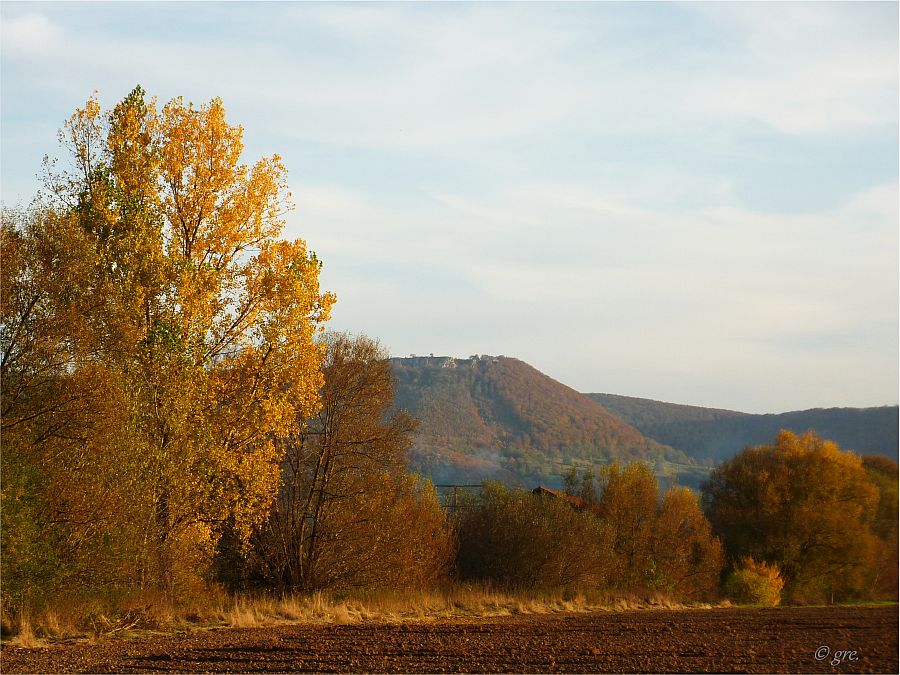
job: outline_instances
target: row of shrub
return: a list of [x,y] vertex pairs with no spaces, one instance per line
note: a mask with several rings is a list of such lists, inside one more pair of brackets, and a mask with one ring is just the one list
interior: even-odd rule
[[661,593],[676,601],[697,601],[725,597],[742,604],[775,605],[782,601],[805,604],[883,599],[896,600],[898,571],[897,464],[883,457],[860,458],[811,433],[801,436],[783,431],[772,445],[746,449],[714,470],[700,493],[674,486],[661,495],[655,476],[645,464],[609,465],[598,474],[575,471],[566,478],[567,493],[544,490],[528,491],[491,484],[455,518],[458,541],[457,568],[460,579],[485,582],[516,590],[588,588],[614,594],[643,595]]
[[645,464],[631,464],[622,468],[614,465],[604,472],[601,498],[595,503],[549,491],[534,493],[493,483],[485,486],[482,496],[460,512],[457,518],[458,553],[457,562],[460,579],[493,583],[504,588],[529,590],[588,588],[627,594],[663,593],[677,600],[707,600],[715,598],[724,561],[722,546],[713,535],[695,494],[685,488],[671,488],[660,498],[656,479]]

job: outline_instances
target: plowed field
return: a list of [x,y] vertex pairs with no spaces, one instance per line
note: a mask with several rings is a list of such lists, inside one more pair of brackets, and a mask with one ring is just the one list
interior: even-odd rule
[[2,652],[2,672],[418,672],[649,672],[898,672],[898,612],[896,606],[815,608],[671,610],[516,616],[490,619],[394,624],[366,624],[210,630],[170,636],[61,645],[40,649],[22,649],[6,646]]

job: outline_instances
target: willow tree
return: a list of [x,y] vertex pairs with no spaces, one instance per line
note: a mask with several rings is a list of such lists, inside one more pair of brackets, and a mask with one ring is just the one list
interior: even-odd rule
[[[72,283],[50,287],[34,265],[11,271],[10,278],[21,286],[23,279],[52,299],[46,307],[75,307],[80,318],[71,328],[57,320],[49,339],[63,355],[54,376],[65,393],[68,381],[87,372],[101,373],[85,385],[93,391],[91,419],[115,418],[117,428],[96,444],[90,423],[82,438],[30,435],[29,447],[37,447],[51,437],[63,448],[60,461],[85,449],[92,458],[82,477],[86,483],[102,481],[129,503],[126,522],[117,523],[133,534],[129,550],[133,579],[172,588],[179,569],[192,569],[211,552],[221,522],[233,521],[244,536],[263,518],[277,490],[280,457],[278,439],[287,435],[296,419],[310,416],[317,408],[323,350],[314,340],[335,299],[318,288],[319,262],[302,240],[282,241],[283,217],[290,205],[284,166],[277,155],[242,165],[242,128],[228,124],[221,100],[197,107],[176,98],[160,109],[138,87],[113,109],[104,113],[95,98],[74,113],[59,135],[71,161],[48,179],[42,211],[52,215],[61,244],[54,249],[58,264],[72,269]],[[18,318],[30,311],[24,294],[16,307],[4,308],[4,353],[36,339]],[[20,242],[19,249],[40,249],[44,230],[4,224],[4,238]],[[11,424],[30,413],[22,406],[9,412]],[[4,365],[4,387],[20,375]],[[46,489],[51,496],[60,486],[51,482]],[[6,328],[17,320],[22,330]]]
[[[867,473],[861,458],[810,432],[801,436],[782,430],[774,444],[746,449],[714,470],[704,488],[703,502],[713,527],[722,539],[727,553],[734,563],[745,557],[778,565],[784,576],[786,597],[796,600],[817,601],[865,597],[877,592],[878,578],[884,575],[885,543],[878,536],[879,488]],[[891,517],[896,523],[896,510]]]

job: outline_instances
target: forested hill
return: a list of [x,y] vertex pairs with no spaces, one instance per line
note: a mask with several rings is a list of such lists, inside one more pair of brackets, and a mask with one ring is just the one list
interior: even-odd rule
[[524,483],[557,483],[569,465],[647,459],[661,470],[672,462],[690,464],[685,454],[650,439],[588,397],[556,381],[523,362],[514,358],[482,356],[464,360],[445,357],[391,358],[392,369],[397,379],[396,405],[409,411],[421,421],[412,452],[413,467],[438,482],[471,482],[491,478]]
[[610,394],[594,393],[586,395],[641,431],[645,436],[678,449],[702,463],[716,462],[731,456],[744,447],[771,443],[780,430],[785,429],[799,433],[813,429],[822,437],[835,441],[843,448],[862,454],[881,454],[896,460],[898,456],[898,406],[816,409],[775,414],[751,414],[727,410],[690,406]]

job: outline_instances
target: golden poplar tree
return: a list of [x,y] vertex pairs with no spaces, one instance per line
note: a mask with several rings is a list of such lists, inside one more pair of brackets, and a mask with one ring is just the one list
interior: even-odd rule
[[[221,100],[197,107],[176,99],[159,109],[138,87],[112,110],[104,113],[95,98],[74,113],[60,134],[72,162],[48,181],[47,210],[61,231],[58,259],[75,270],[69,287],[43,290],[60,307],[76,307],[79,318],[70,330],[61,324],[50,339],[66,356],[55,377],[61,381],[94,375],[87,383],[101,414],[107,412],[117,426],[100,444],[90,427],[79,442],[56,438],[70,453],[77,444],[93,459],[91,481],[105,481],[129,504],[119,528],[127,531],[132,580],[173,588],[180,575],[189,577],[210,554],[221,523],[231,519],[244,536],[264,517],[277,488],[280,461],[277,439],[286,435],[296,419],[308,417],[317,409],[323,351],[314,340],[335,298],[319,289],[320,262],[302,240],[285,241],[280,238],[290,201],[283,164],[277,155],[242,165],[242,128],[228,124]],[[6,328],[7,315],[23,314],[29,304],[25,301],[4,314],[4,349],[23,337]],[[5,225],[4,241],[28,241],[27,232]],[[4,386],[16,385],[18,375],[4,365]],[[49,281],[32,272],[30,284],[41,290]],[[48,498],[61,488],[51,480],[45,489]],[[32,227],[32,239],[46,236]],[[22,275],[15,269],[10,278],[21,281]]]

